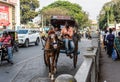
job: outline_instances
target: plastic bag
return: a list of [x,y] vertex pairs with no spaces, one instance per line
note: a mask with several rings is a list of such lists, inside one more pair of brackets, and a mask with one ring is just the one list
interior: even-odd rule
[[115,49],[113,49],[112,55],[112,59],[115,60],[118,58],[117,53]]

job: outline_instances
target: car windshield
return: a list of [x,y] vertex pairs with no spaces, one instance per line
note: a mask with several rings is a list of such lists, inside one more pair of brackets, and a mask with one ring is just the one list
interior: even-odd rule
[[18,34],[27,34],[28,32],[28,30],[18,30],[18,32],[17,30]]

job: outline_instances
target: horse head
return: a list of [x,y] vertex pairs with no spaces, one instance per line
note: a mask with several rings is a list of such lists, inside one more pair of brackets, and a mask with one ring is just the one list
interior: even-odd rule
[[50,34],[48,37],[50,42],[50,46],[51,45],[53,49],[57,49],[58,47],[58,39],[56,34]]

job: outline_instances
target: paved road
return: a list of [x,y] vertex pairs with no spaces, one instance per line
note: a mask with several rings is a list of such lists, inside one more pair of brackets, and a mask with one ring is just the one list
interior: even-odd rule
[[[35,46],[31,45],[29,48],[25,48],[21,47],[19,52],[14,54],[14,60],[15,64],[12,66],[8,64],[5,63],[4,65],[0,66],[0,82],[28,82],[37,78],[45,79],[48,78],[48,69],[44,64],[43,55],[43,51],[41,49],[41,45],[37,46]],[[58,62],[57,71],[58,69],[56,76],[57,76],[64,73],[75,75],[75,74],[80,66],[83,60],[83,56],[82,56],[83,54],[86,50],[86,48],[91,46],[91,40],[82,39],[81,43],[80,41],[79,44],[79,49],[81,53],[78,57],[78,62],[77,67],[75,70],[72,65],[73,65],[73,60],[68,57],[64,54],[60,54],[60,56]]]

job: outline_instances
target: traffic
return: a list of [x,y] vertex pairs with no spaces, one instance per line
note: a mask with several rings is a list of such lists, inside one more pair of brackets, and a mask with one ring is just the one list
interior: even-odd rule
[[[119,11],[120,2],[119,0],[95,1],[85,0],[85,3],[81,0],[77,1],[67,0],[55,0],[46,1],[48,0],[43,1],[37,0],[0,0],[0,82],[37,82],[37,80],[41,81],[54,82],[66,82],[67,80],[73,82],[82,82],[86,81],[88,82],[92,81],[94,82],[98,82],[99,70],[99,59],[99,55],[107,54],[109,58],[115,61],[119,59],[119,50],[120,22],[120,16]],[[106,50],[102,52],[102,46]],[[86,3],[89,4],[90,5],[86,5]],[[109,29],[109,33],[107,32]],[[104,80],[105,82],[108,80]],[[104,64],[104,62],[101,63]]]

